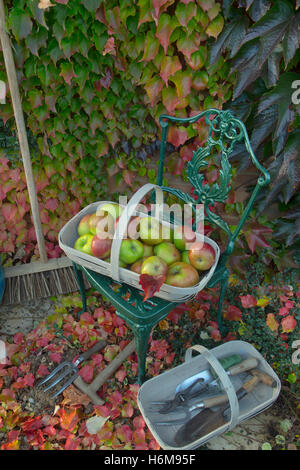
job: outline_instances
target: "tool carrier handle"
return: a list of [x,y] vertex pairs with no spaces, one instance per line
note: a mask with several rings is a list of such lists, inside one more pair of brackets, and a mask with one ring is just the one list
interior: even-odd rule
[[163,192],[161,188],[157,185],[149,183],[143,186],[132,196],[120,217],[115,231],[112,243],[111,252],[110,262],[111,270],[111,275],[112,279],[118,282],[120,281],[119,264],[119,255],[122,242],[127,229],[128,224],[131,218],[137,209],[142,199],[151,191],[155,190],[155,195],[156,209],[154,217],[160,219],[161,212],[163,208]]
[[206,359],[218,376],[223,386],[224,390],[228,397],[229,404],[231,412],[231,416],[228,425],[228,429],[232,429],[238,424],[239,420],[239,404],[237,396],[235,390],[229,377],[225,370],[216,357],[213,353],[203,346],[199,345],[195,345],[187,349],[185,356],[185,362],[189,362],[192,358],[192,354],[193,350],[199,353]]

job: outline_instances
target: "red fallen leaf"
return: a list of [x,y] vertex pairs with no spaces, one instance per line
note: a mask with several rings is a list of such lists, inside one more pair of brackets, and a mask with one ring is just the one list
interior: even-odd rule
[[16,333],[13,338],[14,343],[17,344],[21,344],[23,340],[24,336],[24,333]]
[[29,419],[23,423],[22,428],[23,432],[30,432],[41,428],[43,423],[42,420],[43,419],[39,416],[37,417],[36,417]]
[[86,364],[80,369],[79,374],[86,383],[90,383],[91,382],[93,378],[93,374],[94,370],[92,366]]
[[240,298],[242,305],[244,308],[248,308],[255,307],[257,305],[257,301],[256,298],[251,295],[246,295],[244,296],[240,296]]
[[139,277],[139,283],[141,286],[143,290],[145,295],[144,296],[143,302],[150,298],[157,292],[158,292],[165,281],[166,277],[165,275],[153,276],[151,276],[147,274],[141,274]]
[[233,305],[229,305],[227,312],[226,311],[225,316],[226,320],[234,321],[238,321],[242,319],[242,313],[240,310],[240,309]]
[[60,353],[54,352],[49,355],[50,360],[56,363],[60,363],[62,359],[62,357]]
[[289,311],[286,307],[281,307],[279,310],[278,315],[283,316],[288,315]]
[[68,437],[66,441],[65,446],[64,445],[65,450],[78,450],[80,445],[80,440],[81,439],[73,437],[72,435]]
[[297,322],[295,318],[291,315],[288,316],[282,319],[281,323],[282,329],[283,332],[288,333],[293,331],[297,325]]

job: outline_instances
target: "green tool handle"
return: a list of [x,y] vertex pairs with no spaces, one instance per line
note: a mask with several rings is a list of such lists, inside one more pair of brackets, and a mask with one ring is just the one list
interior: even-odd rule
[[[225,370],[227,370],[234,366],[234,365],[239,364],[242,360],[242,359],[241,355],[237,354],[232,355],[228,356],[218,359],[220,363]],[[214,370],[211,370],[213,377],[216,378],[218,377]]]

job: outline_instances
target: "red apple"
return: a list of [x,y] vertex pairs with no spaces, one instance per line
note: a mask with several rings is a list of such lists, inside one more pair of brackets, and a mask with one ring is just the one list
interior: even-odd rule
[[165,283],[177,287],[191,287],[195,285],[199,282],[199,275],[196,269],[190,264],[179,261],[174,263],[169,267]]
[[137,216],[131,218],[128,224],[127,231],[127,236],[132,239],[138,239],[139,237],[139,226],[141,218],[142,217]]
[[151,276],[166,275],[168,270],[168,265],[165,263],[166,262],[157,256],[151,256],[147,258],[146,258],[143,263],[141,269],[141,274],[147,274]]
[[137,274],[141,274],[141,271],[142,265],[146,258],[144,257],[140,259],[134,263],[130,266],[130,270],[137,273]]
[[107,216],[96,216],[93,221],[93,218],[90,222],[90,226],[92,223],[94,232],[93,232],[91,227],[91,232],[97,234],[100,239],[109,238],[109,239],[113,239],[115,229],[114,225],[114,221],[113,217],[109,214],[105,215]]
[[99,258],[103,259],[108,257],[110,253],[112,242],[112,240],[108,238],[99,238],[99,236],[98,235],[94,235],[91,245],[91,251],[93,255]]
[[79,236],[81,236],[89,233],[90,231],[89,224],[89,220],[91,216],[91,214],[86,214],[88,215],[83,216],[80,221],[78,227],[78,232]]
[[215,254],[214,249],[208,243],[196,242],[192,244],[189,250],[189,258],[191,265],[197,269],[202,271],[210,269],[213,264],[215,260]]
[[181,251],[185,251],[185,250],[189,249],[189,244],[194,243],[196,239],[196,235],[192,228],[186,225],[184,226],[179,226],[175,227],[174,232],[174,243],[177,249]]

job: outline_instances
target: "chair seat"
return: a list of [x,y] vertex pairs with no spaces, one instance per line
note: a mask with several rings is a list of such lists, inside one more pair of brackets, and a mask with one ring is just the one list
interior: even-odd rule
[[153,297],[144,302],[143,299],[143,292],[126,284],[118,284],[109,277],[93,271],[83,266],[76,264],[76,267],[82,271],[92,286],[94,288],[108,299],[116,309],[118,315],[123,318],[131,324],[134,322],[134,324],[155,324],[167,315],[178,303],[171,302],[157,297]]

